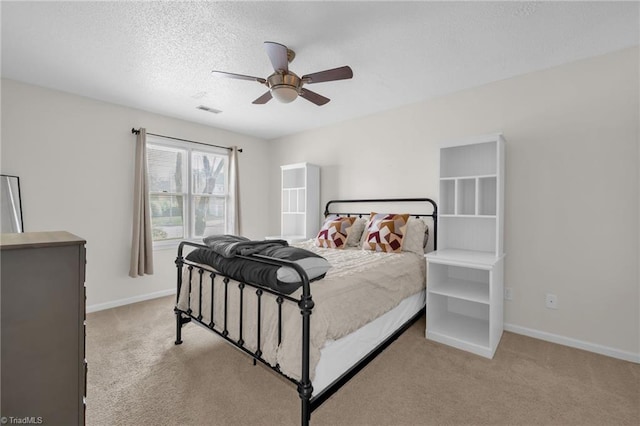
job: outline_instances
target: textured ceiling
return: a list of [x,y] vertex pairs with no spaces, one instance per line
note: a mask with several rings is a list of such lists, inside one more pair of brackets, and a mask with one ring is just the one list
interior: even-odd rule
[[[8,78],[269,139],[390,109],[494,81],[639,44],[639,2],[171,2],[1,2],[2,23],[2,77]],[[267,78],[272,69],[262,42],[275,41],[286,45],[297,53],[289,69],[301,75],[349,64],[354,72],[354,79],[316,84],[309,88],[332,100],[322,108],[300,98],[287,105],[273,100],[265,105],[250,104],[267,89],[256,82],[213,77],[212,69]],[[200,104],[223,111],[218,115],[196,109]]]

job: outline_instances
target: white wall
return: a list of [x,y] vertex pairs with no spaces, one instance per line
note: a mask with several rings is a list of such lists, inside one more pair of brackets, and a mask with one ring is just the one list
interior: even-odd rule
[[[507,254],[505,285],[513,288],[513,300],[505,302],[505,322],[517,327],[565,337],[616,351],[618,356],[640,360],[639,275],[639,180],[638,176],[639,64],[638,49],[634,48],[490,84],[433,100],[272,141],[271,163],[275,165],[307,161],[321,166],[321,197],[323,203],[332,198],[420,196],[437,197],[437,162],[439,141],[502,131],[506,139],[505,250]],[[270,167],[270,199],[278,200],[279,177],[276,167]],[[271,204],[269,219],[270,232],[278,232],[278,202]],[[544,293],[555,293],[559,300],[559,310],[545,309]]]
[[262,209],[268,203],[265,178],[268,169],[265,161],[268,145],[262,140],[129,108],[3,79],[2,85],[1,173],[18,175],[21,180],[25,227],[26,231],[67,230],[87,240],[87,306],[92,307],[105,307],[124,299],[132,299],[159,292],[175,290],[175,250],[155,251],[155,274],[135,279],[128,277],[133,197],[133,160],[135,152],[135,136],[131,134],[131,128],[145,127],[150,132],[226,146],[237,145],[245,150],[239,157],[242,224],[244,235],[260,239],[266,234],[267,220]]

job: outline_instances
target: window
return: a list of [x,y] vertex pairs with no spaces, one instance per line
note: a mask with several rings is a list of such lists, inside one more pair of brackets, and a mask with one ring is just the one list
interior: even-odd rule
[[153,240],[155,246],[168,245],[179,240],[201,238],[208,235],[225,233],[226,228],[228,151],[223,149],[211,148],[201,145],[169,141],[163,138],[147,137],[147,159]]

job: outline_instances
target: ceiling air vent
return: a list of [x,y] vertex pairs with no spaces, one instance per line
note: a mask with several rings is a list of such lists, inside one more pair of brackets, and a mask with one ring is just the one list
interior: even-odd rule
[[223,111],[213,108],[204,105],[200,105],[196,107],[196,108],[204,111],[216,114],[220,113]]

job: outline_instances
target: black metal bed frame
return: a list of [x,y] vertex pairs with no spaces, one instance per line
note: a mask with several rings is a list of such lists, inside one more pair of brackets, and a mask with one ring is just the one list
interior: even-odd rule
[[[299,299],[276,291],[259,283],[241,282],[237,284],[239,291],[239,330],[238,341],[229,337],[227,312],[228,300],[228,288],[232,278],[220,273],[206,270],[183,258],[184,247],[209,248],[205,245],[184,241],[179,244],[177,257],[175,262],[177,267],[177,287],[176,304],[174,311],[176,318],[176,346],[182,343],[181,329],[183,325],[192,321],[212,331],[251,357],[254,365],[259,362],[296,385],[301,402],[301,424],[305,426],[309,424],[311,413],[361,370],[405,331],[424,313],[424,307],[390,336],[328,386],[319,394],[312,397],[313,389],[309,374],[310,328],[310,318],[314,305],[312,298],[308,276],[302,267],[293,262],[260,255],[242,256],[237,257],[265,264],[291,267],[297,272],[302,283],[302,294]],[[266,292],[275,296],[278,310],[278,346],[282,338],[282,303],[296,303],[300,311],[302,322],[302,368],[300,380],[292,379],[281,372],[278,363],[274,367],[262,358],[261,345],[261,331],[260,324],[262,305],[262,295]],[[346,213],[330,212],[331,204],[368,203],[430,203],[432,210],[432,214],[410,214],[416,217],[431,217],[433,221],[434,251],[437,247],[437,231],[438,211],[436,203],[428,198],[401,198],[391,199],[333,200],[327,202],[324,213],[325,217],[331,214],[361,217],[370,213]],[[257,300],[257,350],[252,351],[246,347],[243,338],[243,309],[244,291],[247,286],[254,289]],[[214,324],[214,281],[215,277],[223,277],[224,289],[223,295],[224,299],[223,325]],[[202,312],[202,294],[203,276],[206,272],[210,274],[211,282],[210,324],[204,323]],[[184,311],[178,307],[182,286],[183,268],[185,264],[189,272],[188,310]],[[191,295],[194,269],[198,275],[198,290],[199,294],[197,315],[191,305]]]

